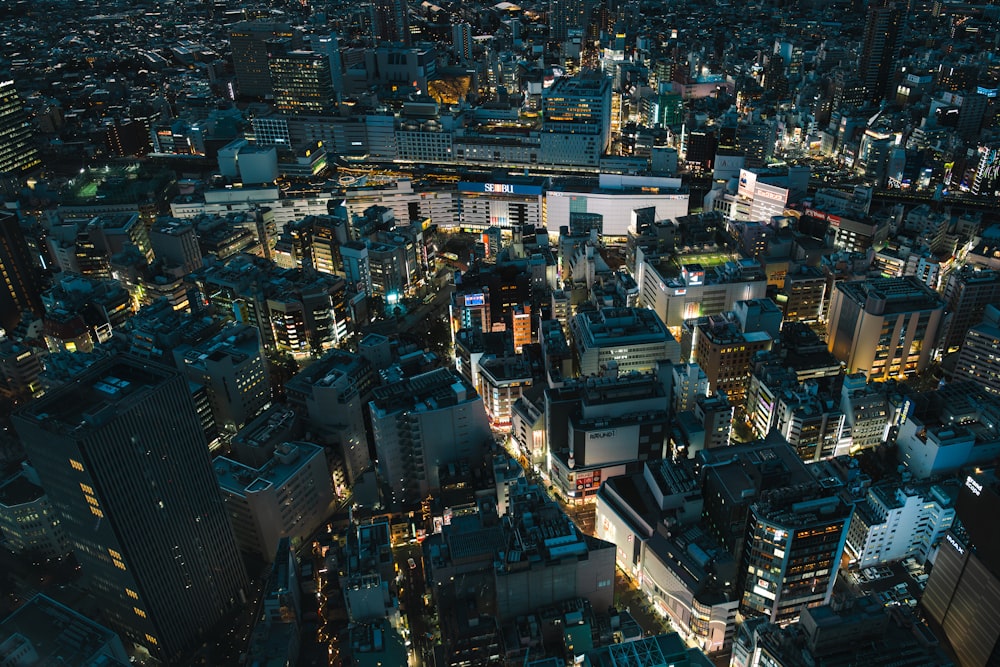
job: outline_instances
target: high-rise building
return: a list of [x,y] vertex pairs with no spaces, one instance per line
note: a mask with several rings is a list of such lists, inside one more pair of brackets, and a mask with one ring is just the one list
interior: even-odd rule
[[99,361],[71,382],[44,396],[13,417],[15,426],[30,459],[57,512],[82,568],[83,583],[103,610],[104,620],[124,637],[145,647],[158,659],[169,663],[181,661],[184,653],[202,641],[211,628],[240,605],[247,588],[246,574],[211,466],[207,444],[184,376],[168,368],[125,355]]
[[450,369],[437,369],[400,382],[377,388],[369,405],[376,450],[382,477],[393,489],[393,503],[408,503],[417,502],[440,488],[439,466],[466,460],[475,465],[492,438],[482,400],[469,382]]
[[461,62],[472,61],[472,29],[470,24],[464,21],[452,25],[452,49]]
[[41,164],[37,150],[32,141],[32,129],[21,99],[15,88],[13,80],[0,81],[0,175],[9,175],[19,177]]
[[558,78],[543,94],[543,131],[559,134],[580,134],[593,135],[598,141],[597,148],[602,152],[609,146],[611,115],[611,80],[600,74],[588,72],[579,76]]
[[830,351],[847,366],[847,373],[865,372],[870,379],[910,376],[922,372],[929,364],[939,333],[945,305],[935,293],[913,276],[895,278],[881,278],[837,283],[832,296],[827,327]]
[[765,615],[774,623],[782,625],[796,621],[803,609],[829,603],[846,540],[852,509],[835,494],[824,490],[813,481],[801,486],[789,487],[766,492],[751,506],[740,572],[742,596],[740,608],[744,616]]
[[237,23],[230,28],[229,38],[234,68],[241,97],[272,98],[274,93],[268,59],[268,41],[278,39],[292,39],[294,47],[297,34],[290,25],[281,23],[245,21]]
[[6,211],[0,211],[0,277],[3,281],[0,285],[0,328],[11,329],[17,325],[23,312],[44,313],[44,308],[40,298],[41,287],[37,271],[32,264],[29,250],[21,224],[16,214]]
[[620,374],[634,371],[647,372],[655,369],[657,361],[680,361],[680,346],[657,315],[649,309],[631,308],[603,308],[599,311],[580,313],[571,320],[570,327],[575,345],[579,372],[583,375],[595,375],[614,366]]
[[1000,308],[992,304],[986,307],[982,322],[968,330],[957,360],[953,378],[957,380],[975,380],[990,392],[1000,394]]
[[411,42],[409,15],[409,10],[406,0],[376,0],[374,4],[375,18],[373,28],[375,41],[380,44],[387,42],[409,46]]
[[906,5],[889,0],[878,0],[869,6],[867,14],[858,74],[865,88],[866,101],[877,104],[883,99],[887,91],[887,87],[895,73],[894,69]]
[[983,611],[1000,608],[1000,537],[995,528],[996,518],[1000,512],[1000,485],[993,471],[966,477],[954,507],[960,525],[945,533],[921,601],[924,611],[942,630],[961,667],[984,667],[1000,663],[1000,615]]
[[943,295],[946,305],[946,309],[941,346],[944,353],[955,351],[963,342],[969,329],[981,321],[984,310],[988,305],[1000,303],[1000,271],[992,270],[981,270],[967,264],[950,273],[946,282]]
[[268,65],[275,102],[275,109],[289,115],[329,116],[336,112],[336,98],[331,70],[331,62],[328,54],[304,50],[296,50],[291,47],[292,39],[282,39],[268,41]]
[[173,218],[159,218],[153,225],[149,232],[149,242],[156,260],[163,262],[166,270],[181,277],[185,276],[202,266],[202,255],[196,231],[193,225],[189,222]]

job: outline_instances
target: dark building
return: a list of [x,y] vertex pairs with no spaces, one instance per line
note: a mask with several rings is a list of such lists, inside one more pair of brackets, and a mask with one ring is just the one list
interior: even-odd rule
[[961,524],[946,533],[926,586],[921,603],[929,618],[941,628],[961,667],[977,667],[1000,664],[1000,616],[995,611],[1000,608],[1000,534],[996,529],[996,518],[1000,512],[1000,483],[992,470],[984,473],[967,477],[956,501],[956,514]]
[[865,88],[866,101],[878,104],[885,96],[888,86],[893,76],[901,29],[904,17],[905,5],[888,0],[878,0],[870,5],[867,14],[859,70],[859,76]]
[[28,311],[38,314],[45,312],[40,297],[41,288],[39,276],[31,261],[30,252],[25,238],[24,231],[16,214],[10,212],[0,211],[0,277],[3,281],[0,285],[0,327],[9,330],[17,325],[23,312]]
[[0,81],[0,175],[21,176],[41,164],[37,150],[33,143],[31,125],[23,107],[22,101],[15,88],[12,80]]
[[268,41],[278,39],[293,39],[293,47],[298,46],[295,42],[297,35],[291,26],[281,23],[258,22],[244,21],[232,26],[229,34],[233,63],[239,89],[238,93],[241,97],[264,98],[272,98],[274,93],[268,59]]
[[290,115],[332,115],[336,108],[336,98],[334,89],[329,56],[311,51],[293,49],[291,39],[272,40],[268,45],[268,67],[277,110]]
[[175,664],[244,601],[247,578],[211,465],[206,441],[185,378],[174,370],[125,355],[100,361],[76,378],[14,416],[15,427],[72,544],[82,568],[83,584],[103,610],[104,621],[127,639],[145,646],[157,659]]
[[374,4],[375,17],[374,28],[374,36],[378,44],[389,42],[409,46],[411,42],[408,6],[406,0],[376,0]]

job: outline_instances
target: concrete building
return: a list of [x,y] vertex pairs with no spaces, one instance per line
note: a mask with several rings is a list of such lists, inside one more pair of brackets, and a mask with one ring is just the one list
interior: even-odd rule
[[229,32],[229,42],[240,95],[245,97],[272,98],[274,93],[268,62],[267,41],[277,39],[296,39],[296,33],[289,24],[255,21],[242,21],[231,26]]
[[523,486],[524,491],[511,493],[510,503],[502,528],[507,547],[496,554],[493,571],[496,594],[496,615],[501,620],[511,619],[549,605],[582,597],[587,599],[594,609],[605,609],[613,604],[615,569],[615,547],[610,543],[584,535],[562,511],[536,488]]
[[0,622],[0,654],[6,663],[13,666],[28,665],[71,665],[75,667],[125,667],[131,663],[122,641],[115,632],[43,594],[38,594]]
[[876,447],[886,441],[890,418],[890,408],[888,398],[883,387],[869,383],[864,373],[848,374],[844,379],[841,396],[840,409],[845,415],[844,432],[843,436],[850,441],[850,450],[852,454],[862,450]]
[[672,381],[671,408],[674,414],[694,409],[695,401],[698,396],[709,396],[709,381],[707,375],[697,363],[676,363],[672,365]]
[[440,487],[438,472],[440,466],[462,460],[477,462],[492,439],[482,399],[465,379],[448,369],[439,369],[375,389],[369,405],[376,451],[382,477],[393,489],[392,503],[399,504],[418,502]]
[[921,603],[928,617],[940,627],[961,667],[985,667],[992,664],[1000,651],[1000,618],[991,613],[983,613],[983,609],[994,609],[1000,606],[1000,554],[995,527],[996,516],[1000,513],[1000,486],[993,470],[965,477],[956,502],[957,518],[965,530],[955,528],[945,533],[926,586]]
[[331,481],[322,447],[307,442],[287,442],[274,448],[270,457],[262,466],[247,465],[231,458],[217,457],[212,463],[240,549],[266,560],[272,559],[282,538],[290,538],[294,547],[298,546],[315,531],[326,518],[333,500]]
[[620,373],[628,373],[633,371],[646,372],[653,370],[657,362],[667,360],[680,361],[680,346],[655,313],[647,309],[631,308],[604,308],[598,311],[577,314],[571,321],[570,328],[576,351],[578,369],[581,375],[594,375],[615,366]]
[[534,380],[531,368],[523,356],[519,356],[488,359],[481,360],[478,364],[479,369],[477,390],[483,398],[485,408],[492,428],[506,428],[512,425],[512,407],[532,385]]
[[202,427],[191,400],[188,383],[179,372],[125,355],[98,361],[73,381],[37,400],[14,418],[15,426],[32,464],[58,513],[82,568],[83,583],[103,610],[107,621],[123,635],[166,661],[187,662],[180,657],[203,642],[207,630],[231,614],[247,591],[246,574],[213,472]]
[[965,336],[956,364],[953,379],[957,381],[973,380],[979,383],[988,391],[1000,395],[1000,307],[992,304],[986,306],[982,322],[969,328]]
[[636,263],[637,279],[640,290],[639,305],[653,310],[677,338],[684,320],[731,311],[737,301],[763,298],[766,292],[767,281],[760,263],[753,260],[742,260],[709,270],[699,264],[683,265],[680,276],[670,277],[665,268],[640,258],[637,253]]
[[193,225],[185,221],[167,217],[158,219],[153,225],[149,233],[150,245],[156,260],[166,263],[166,271],[182,276],[189,274],[202,266],[202,254],[198,242],[197,234]]
[[786,273],[784,284],[777,297],[786,321],[796,321],[808,323],[817,323],[823,321],[825,315],[826,285],[826,278],[820,268],[803,264]]
[[938,296],[911,275],[900,278],[884,278],[838,283],[832,297],[827,327],[830,351],[847,366],[847,373],[864,372],[871,379],[903,378],[921,373],[931,361],[942,323],[944,304]]
[[231,323],[216,334],[193,346],[183,345],[173,349],[174,364],[190,380],[206,387],[216,425],[220,428],[232,433],[259,414],[271,401],[271,391],[260,338],[256,327]]
[[71,550],[59,517],[44,491],[37,483],[37,477],[29,467],[0,482],[0,539],[6,550],[33,558],[59,559]]
[[861,568],[888,563],[911,557],[924,564],[939,545],[946,531],[951,528],[955,517],[954,503],[958,492],[956,485],[880,483],[871,487],[863,500],[855,504],[847,538],[846,549],[852,565]]
[[963,266],[950,273],[943,292],[946,308],[941,347],[943,352],[953,352],[963,343],[967,331],[981,321],[984,309],[991,305],[996,306],[1000,301],[1000,271],[986,270],[978,270],[971,266]]
[[571,225],[573,214],[585,213],[600,216],[601,225],[598,231],[604,239],[625,239],[633,222],[633,211],[646,208],[654,208],[656,220],[674,219],[688,214],[689,192],[683,187],[680,179],[620,176],[613,174],[601,174],[596,184],[591,180],[573,180],[552,184],[545,192],[545,209],[544,224],[552,230]]
[[[373,467],[365,421],[365,411],[377,382],[377,375],[374,367],[366,358],[343,350],[334,349],[302,370],[285,383],[286,401],[306,418],[310,429],[319,440],[332,446],[334,461],[342,461],[340,465],[334,464],[334,477],[337,494],[342,496],[348,486],[353,485],[364,472]],[[342,467],[342,473],[338,474],[337,469]]]

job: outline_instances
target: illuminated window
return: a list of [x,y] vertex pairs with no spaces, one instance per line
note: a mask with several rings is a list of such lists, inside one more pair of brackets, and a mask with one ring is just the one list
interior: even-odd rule
[[142,618],[146,618],[147,616],[145,611],[137,607],[133,607],[135,614]]
[[91,506],[90,509],[91,513],[99,518],[103,518],[103,512],[99,509],[95,507]]
[[115,567],[121,570],[126,570],[126,567],[122,561],[115,559],[113,559],[113,564],[114,562]]
[[85,497],[89,505],[93,506],[94,507],[99,507],[99,503],[96,498],[90,495],[85,495]]
[[137,600],[138,598],[138,594],[130,588],[126,588],[126,594],[131,598]]
[[69,459],[72,468],[77,471],[83,472],[84,468],[82,463],[74,459]]
[[152,645],[157,645],[157,642],[156,638],[151,635],[147,633],[145,636],[146,640]]
[[121,560],[122,558],[121,554],[115,550],[109,548],[108,551],[112,558],[118,559]]
[[87,494],[89,494],[93,495],[94,491],[92,487],[86,484],[82,483],[80,483],[80,487],[82,491],[83,491]]

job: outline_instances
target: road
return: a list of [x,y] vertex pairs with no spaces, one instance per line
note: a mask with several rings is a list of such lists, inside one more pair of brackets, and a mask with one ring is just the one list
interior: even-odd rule
[[[414,649],[410,655],[410,667],[423,667],[427,659],[427,655],[432,649],[432,643],[426,635],[434,630],[427,623],[427,610],[424,603],[425,586],[426,582],[421,547],[416,544],[408,544],[393,548],[394,558],[400,569],[399,598],[407,620],[407,626],[410,632],[409,637]],[[415,566],[411,568],[408,564],[411,558]]]
[[454,289],[454,285],[446,284],[437,291],[429,304],[421,303],[397,320],[395,317],[390,317],[371,323],[363,329],[365,333],[377,333],[385,336],[401,332],[409,332],[421,337],[426,330],[417,326],[429,316],[434,316],[440,311],[446,309]]

